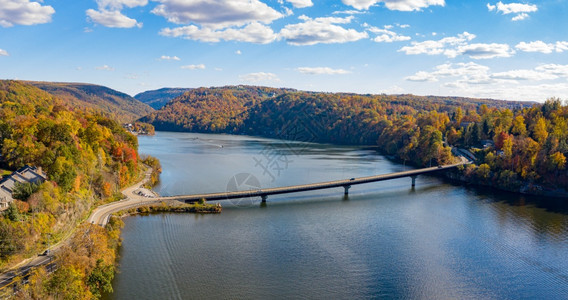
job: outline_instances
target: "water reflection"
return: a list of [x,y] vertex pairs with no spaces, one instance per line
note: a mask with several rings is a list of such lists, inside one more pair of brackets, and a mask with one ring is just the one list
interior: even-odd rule
[[[568,261],[564,258],[568,250],[568,209],[565,202],[517,195],[485,189],[448,184],[436,177],[419,176],[413,189],[408,178],[352,187],[346,197],[342,188],[268,197],[268,203],[255,202],[247,206],[232,206],[226,201],[222,215],[192,215],[166,214],[127,218],[120,264],[121,273],[114,280],[115,299],[132,298],[148,299],[225,298],[470,298],[479,299],[502,298],[565,298],[568,294]],[[140,151],[159,157],[164,169],[159,190],[163,195],[224,190],[230,177],[243,171],[255,175],[263,186],[280,186],[371,175],[402,170],[402,166],[390,162],[369,149],[355,147],[292,143],[243,136],[167,133],[159,132],[156,137],[140,137]],[[273,181],[252,160],[268,147],[293,156],[293,162]]]

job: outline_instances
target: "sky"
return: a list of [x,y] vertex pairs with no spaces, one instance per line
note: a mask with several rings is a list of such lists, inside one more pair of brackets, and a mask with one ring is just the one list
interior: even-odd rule
[[224,0],[0,0],[0,78],[41,81],[82,82],[103,85],[131,95],[164,87],[204,87],[242,84],[292,88],[311,91],[456,96],[542,102],[551,97],[568,98],[568,0],[521,1],[387,0]]

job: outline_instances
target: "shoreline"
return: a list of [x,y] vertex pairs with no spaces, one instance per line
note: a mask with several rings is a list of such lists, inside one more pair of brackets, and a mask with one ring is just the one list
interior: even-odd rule
[[[520,187],[516,189],[506,188],[495,184],[483,183],[479,180],[467,179],[461,170],[459,174],[454,171],[451,171],[442,175],[429,175],[447,179],[452,182],[459,183],[465,186],[474,186],[480,188],[489,187],[496,190],[521,195],[526,195],[538,197],[545,197],[553,199],[564,199],[568,198],[568,190],[561,191],[561,190],[539,184],[529,184],[519,180],[515,183]],[[380,155],[391,161],[401,164],[415,167],[417,166],[408,160],[406,164],[402,164],[403,160],[393,155],[385,154],[378,145],[354,144],[345,143],[343,144],[314,142],[308,142],[311,143],[338,146],[352,146],[365,148],[376,151]],[[244,133],[210,132],[196,132],[180,130],[156,130],[155,132],[187,133],[200,134],[218,134],[240,136],[248,136],[254,138],[276,139],[282,141],[288,141],[274,137],[258,135],[252,135]],[[301,141],[289,140],[292,142],[303,142]],[[470,165],[479,166],[474,163]],[[454,174],[452,175],[445,175],[447,174]]]

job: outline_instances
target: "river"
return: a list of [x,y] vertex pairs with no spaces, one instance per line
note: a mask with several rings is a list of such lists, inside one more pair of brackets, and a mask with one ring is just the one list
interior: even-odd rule
[[[261,205],[260,199],[247,199],[222,202],[223,212],[217,215],[166,214],[126,217],[118,273],[113,281],[114,293],[107,299],[182,299],[225,298],[265,299],[272,298],[329,299],[373,298],[468,299],[555,299],[568,297],[568,207],[563,200],[542,199],[450,184],[436,177],[420,176],[412,189],[410,177],[352,187],[348,197],[344,197],[342,188],[268,197],[267,205]],[[263,188],[349,178],[399,171],[409,167],[393,163],[369,148],[290,142],[243,136],[158,132],[153,136],[139,136],[140,152],[158,157],[163,167],[161,182],[155,189],[163,196],[169,195]]]

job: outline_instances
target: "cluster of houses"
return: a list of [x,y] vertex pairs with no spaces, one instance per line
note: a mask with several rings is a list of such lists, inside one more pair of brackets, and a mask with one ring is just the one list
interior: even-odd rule
[[134,135],[147,135],[148,133],[142,127],[134,125],[134,124],[129,123],[127,124],[123,124],[123,128],[127,130],[129,132]]
[[47,174],[40,168],[28,166],[27,165],[14,172],[10,175],[5,177],[0,180],[0,211],[8,208],[10,204],[14,199],[12,195],[17,184],[32,183],[40,183],[44,182],[47,178]]

